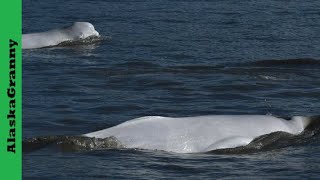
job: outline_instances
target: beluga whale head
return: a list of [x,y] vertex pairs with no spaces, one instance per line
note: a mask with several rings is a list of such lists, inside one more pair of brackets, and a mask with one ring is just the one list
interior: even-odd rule
[[76,22],[71,26],[66,28],[69,32],[70,33],[69,35],[76,39],[84,39],[91,36],[99,36],[99,33],[97,32],[92,24],[88,22]]
[[22,37],[22,48],[25,49],[31,49],[47,47],[55,46],[60,44],[61,43],[66,42],[70,42],[85,39],[91,37],[100,37],[99,33],[97,32],[92,24],[88,22],[76,22],[69,26],[65,27],[37,33],[23,34]]

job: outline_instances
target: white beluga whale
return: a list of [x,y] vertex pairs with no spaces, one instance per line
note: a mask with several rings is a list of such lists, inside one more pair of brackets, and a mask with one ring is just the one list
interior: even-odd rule
[[55,29],[44,32],[25,34],[22,35],[22,48],[25,49],[43,48],[44,47],[54,46],[67,41],[73,41],[78,40],[85,39],[89,37],[99,37],[99,33],[97,32],[92,24],[87,22],[75,22],[72,26],[64,27],[66,28]]
[[175,118],[156,116],[151,116],[143,117],[127,121],[111,128],[85,134],[82,136],[100,138],[115,137],[125,148],[134,148],[154,150],[161,150],[179,153],[193,153],[206,152],[219,149],[239,147],[247,145],[257,137],[267,134],[280,131],[296,135],[301,133],[311,122],[311,118],[300,116],[294,116],[291,120],[287,120],[267,115],[214,115],[210,116],[186,117],[179,118]]

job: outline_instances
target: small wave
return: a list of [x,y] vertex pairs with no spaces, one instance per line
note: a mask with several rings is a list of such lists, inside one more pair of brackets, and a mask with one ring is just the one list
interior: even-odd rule
[[178,74],[176,73],[185,74],[209,74],[214,72],[215,73],[219,72],[222,70],[224,70],[225,66],[215,65],[209,65],[195,64],[193,65],[187,65],[175,66],[171,66],[163,70],[164,71],[171,73]]
[[141,68],[146,69],[154,69],[161,68],[161,66],[159,64],[151,62],[141,61],[137,59],[135,59],[135,60],[117,64],[116,66],[121,67],[130,67],[130,69],[137,69]]
[[299,135],[295,135],[288,133],[279,131],[257,137],[251,142],[248,144],[249,145],[232,148],[219,149],[208,152],[208,153],[217,154],[250,154],[254,153],[272,151],[294,146],[303,146],[312,143],[318,139],[320,127],[317,124],[317,128],[312,130],[306,130],[300,134]]
[[250,63],[250,65],[264,67],[269,67],[286,66],[311,66],[315,65],[319,66],[320,64],[320,60],[309,58],[301,58],[297,59],[292,59],[274,60],[265,60],[257,61]]
[[112,38],[110,37],[94,36],[90,36],[84,39],[73,40],[69,41],[65,41],[60,43],[56,46],[50,46],[53,47],[67,47],[69,46],[74,47],[86,45],[97,45],[101,43],[103,41],[111,41]]
[[114,137],[113,136],[105,138],[84,137],[82,136],[45,136],[41,137],[36,137],[23,140],[23,152],[26,153],[35,151],[46,147],[50,147],[51,149],[55,149],[59,151],[66,152],[84,151],[93,150],[116,148],[123,148],[124,146]]
[[279,81],[284,81],[289,79],[283,78],[279,78],[275,76],[263,75],[258,75],[259,78],[266,80]]
[[[182,73],[186,74],[190,73],[201,74],[215,73],[219,72],[228,73],[236,73],[238,72],[242,74],[245,72],[260,72],[265,71],[269,72],[271,67],[272,68],[276,67],[281,68],[291,68],[295,69],[303,67],[318,68],[320,65],[320,60],[309,58],[302,58],[298,59],[292,59],[270,60],[260,60],[252,62],[239,63],[219,64],[214,65],[202,64],[195,64],[175,66],[171,66],[166,69],[168,72],[177,73]],[[277,77],[267,76],[262,77],[263,78],[268,79],[278,79]],[[270,71],[273,72],[275,71]]]
[[263,151],[267,151],[281,148],[293,145],[293,142],[289,143],[289,141],[291,141],[296,138],[295,136],[289,133],[283,132],[275,132],[268,134],[258,137],[252,141],[252,142],[245,146],[242,146],[233,148],[219,149],[211,151],[208,153],[221,154],[243,154],[254,153]]

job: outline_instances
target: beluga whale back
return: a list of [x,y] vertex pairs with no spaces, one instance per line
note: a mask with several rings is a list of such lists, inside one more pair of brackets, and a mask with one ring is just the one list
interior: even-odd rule
[[64,27],[66,28],[55,29],[44,32],[25,34],[22,35],[22,48],[25,49],[29,49],[40,48],[59,45],[60,43],[68,41],[74,41],[88,38],[89,37],[98,37],[100,36],[98,32],[97,32],[92,24],[88,22],[75,22],[72,26]]
[[289,121],[284,119],[266,115],[214,115],[210,116],[186,117],[179,118],[175,118],[156,116],[149,116],[130,120],[116,126],[102,130],[82,135],[88,137],[102,138],[115,137],[125,148],[134,148],[154,150],[161,150],[179,153],[195,153],[206,152],[219,149],[232,148],[247,145],[257,137],[279,131],[297,135],[303,132],[307,126],[312,125],[311,121],[318,121],[320,118],[312,118],[300,116],[295,116]]

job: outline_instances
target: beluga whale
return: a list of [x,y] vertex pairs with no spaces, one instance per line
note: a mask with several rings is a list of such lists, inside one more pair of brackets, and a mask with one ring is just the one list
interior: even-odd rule
[[75,41],[85,39],[91,37],[98,37],[100,36],[98,32],[97,32],[92,24],[88,22],[75,22],[70,26],[58,29],[55,29],[43,32],[36,33],[24,34],[22,36],[22,49],[31,49],[47,47],[54,46],[58,45],[64,42]]
[[133,119],[120,124],[113,127],[85,134],[81,136],[93,138],[116,138],[117,142],[121,143],[121,147],[129,148],[153,150],[160,150],[178,153],[198,153],[209,152],[215,150],[233,148],[245,146],[257,138],[267,134],[278,132],[283,132],[287,134],[298,135],[302,133],[307,128],[319,128],[320,117],[313,117],[295,116],[288,120],[268,115],[210,115],[208,116],[186,117],[176,118],[157,116],[149,116]]

